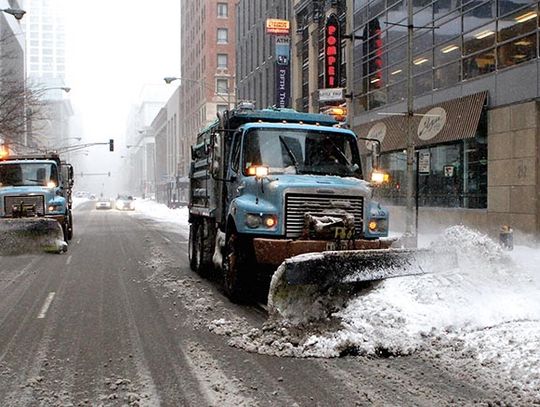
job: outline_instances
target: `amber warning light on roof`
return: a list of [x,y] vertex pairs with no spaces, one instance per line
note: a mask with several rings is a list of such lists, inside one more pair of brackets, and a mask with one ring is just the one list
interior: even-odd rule
[[267,19],[266,22],[266,32],[267,34],[271,34],[288,35],[290,30],[290,23],[288,20],[274,19]]

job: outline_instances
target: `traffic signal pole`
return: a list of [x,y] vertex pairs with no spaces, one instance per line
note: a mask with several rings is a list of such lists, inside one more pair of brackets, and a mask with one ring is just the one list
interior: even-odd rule
[[88,143],[69,146],[55,150],[52,150],[58,154],[81,150],[90,147],[100,145],[108,145],[109,147],[109,151],[114,151],[114,140],[110,138],[109,142],[104,142]]

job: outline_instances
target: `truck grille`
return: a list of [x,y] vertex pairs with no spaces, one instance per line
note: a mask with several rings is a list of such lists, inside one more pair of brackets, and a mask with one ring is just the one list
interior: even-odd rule
[[302,231],[304,224],[304,214],[308,212],[314,214],[321,214],[330,212],[333,210],[343,210],[354,215],[355,235],[360,235],[363,229],[363,197],[355,196],[316,195],[315,195],[287,194],[285,199],[286,213],[285,218],[286,238],[297,238],[301,236]]
[[31,206],[35,205],[36,211],[37,214],[44,215],[45,211],[44,206],[44,195],[32,195],[30,196],[6,196],[4,200],[4,204],[5,212],[6,216],[13,216],[13,209],[12,209],[14,205],[21,205],[21,201],[25,207]]

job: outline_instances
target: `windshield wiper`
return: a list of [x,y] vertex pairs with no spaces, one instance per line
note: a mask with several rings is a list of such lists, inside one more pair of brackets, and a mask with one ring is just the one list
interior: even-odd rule
[[330,141],[333,147],[345,161],[347,165],[347,166],[351,166],[351,162],[348,159],[344,153],[334,142],[334,141],[329,138],[328,140]]
[[300,173],[298,160],[296,158],[294,154],[282,136],[280,134],[279,139],[281,143],[282,143],[286,150],[288,154],[292,160],[297,173],[299,174]]

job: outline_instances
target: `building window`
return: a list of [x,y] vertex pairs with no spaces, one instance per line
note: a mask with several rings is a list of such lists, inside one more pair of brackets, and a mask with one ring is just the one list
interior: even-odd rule
[[[425,207],[448,207],[485,209],[487,205],[487,149],[486,138],[479,135],[475,138],[463,140],[452,143],[419,149],[418,154],[429,156],[429,168],[419,173],[418,178],[418,205]],[[406,205],[406,176],[407,168],[405,151],[385,153],[381,155],[381,161],[382,167],[388,169],[391,181],[387,186],[377,188],[378,199],[390,205]]]
[[218,28],[217,31],[217,43],[220,44],[224,44],[228,43],[228,29],[224,28]]
[[222,18],[227,18],[228,16],[228,4],[226,3],[217,3],[217,17]]
[[217,79],[216,84],[216,93],[219,94],[227,94],[228,92],[228,80],[226,79]]
[[228,68],[228,54],[217,54],[217,67],[220,68],[225,69],[223,68]]

